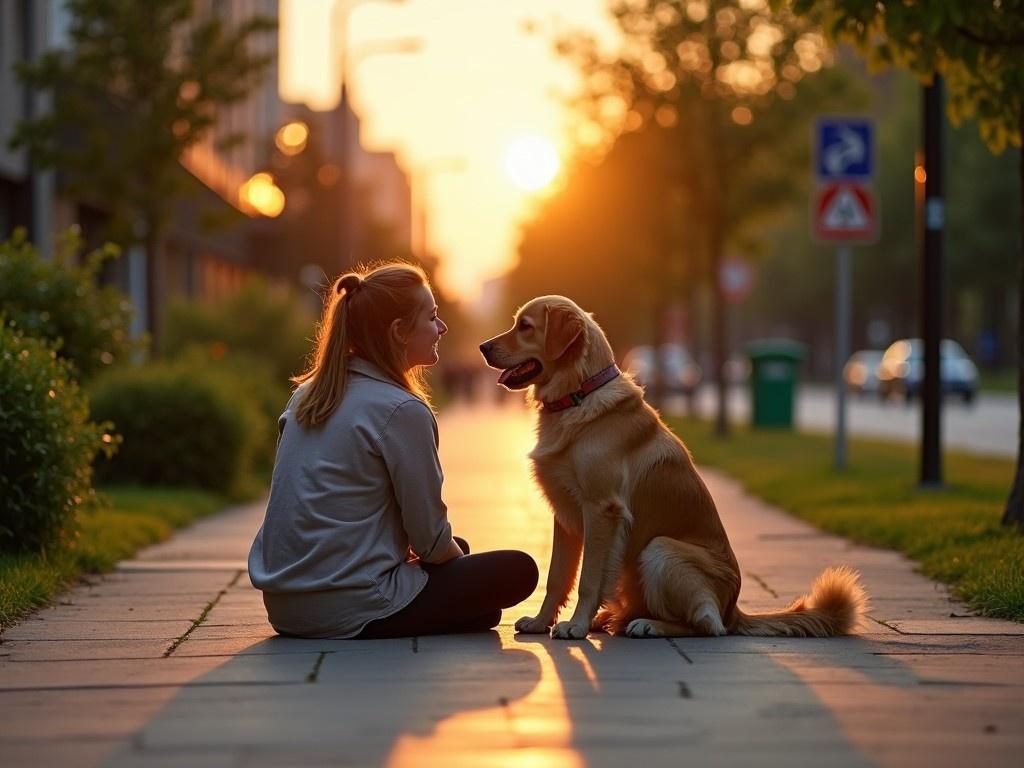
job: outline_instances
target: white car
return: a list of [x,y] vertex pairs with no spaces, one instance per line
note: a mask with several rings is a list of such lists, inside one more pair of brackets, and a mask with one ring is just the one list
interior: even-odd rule
[[[692,394],[700,383],[702,378],[702,371],[699,365],[693,360],[685,346],[675,343],[665,343],[660,348],[660,358],[663,374],[665,391],[670,394]],[[623,361],[623,368],[632,375],[637,383],[649,390],[654,384],[654,346],[643,345],[629,349]]]

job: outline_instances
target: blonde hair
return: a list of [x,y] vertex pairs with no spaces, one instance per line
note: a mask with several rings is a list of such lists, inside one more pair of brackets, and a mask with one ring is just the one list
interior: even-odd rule
[[310,367],[291,381],[308,385],[299,402],[296,415],[299,423],[308,428],[322,424],[339,406],[346,388],[350,358],[355,354],[377,366],[399,386],[430,405],[429,394],[421,366],[406,368],[403,349],[392,342],[391,325],[397,318],[400,329],[411,328],[421,308],[417,294],[419,287],[430,287],[426,274],[418,266],[398,262],[350,272],[337,279],[326,297],[323,317],[319,325]]

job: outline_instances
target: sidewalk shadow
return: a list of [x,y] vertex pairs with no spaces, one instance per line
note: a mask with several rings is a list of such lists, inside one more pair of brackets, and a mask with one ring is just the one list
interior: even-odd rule
[[898,765],[871,748],[873,739],[843,713],[852,687],[861,689],[855,698],[884,696],[896,707],[907,707],[920,681],[911,669],[896,660],[875,655],[876,644],[856,637],[822,640],[767,638],[680,638],[669,640],[635,640],[598,634],[585,641],[569,642],[534,636],[516,636],[519,643],[543,657],[541,664],[556,676],[563,695],[569,732],[568,745],[578,756],[577,765],[627,765],[641,759],[644,766],[685,764],[687,758],[715,765],[789,764],[843,766]]
[[[507,712],[510,704],[530,694],[541,680],[541,667],[536,655],[527,650],[505,647],[498,632],[371,641],[302,639],[273,637],[255,643],[186,684],[163,709],[107,761],[110,766],[192,765],[301,766],[338,765],[445,765],[443,754],[468,756],[493,747],[496,740],[508,737]],[[452,727],[452,723],[469,724],[469,732]]]

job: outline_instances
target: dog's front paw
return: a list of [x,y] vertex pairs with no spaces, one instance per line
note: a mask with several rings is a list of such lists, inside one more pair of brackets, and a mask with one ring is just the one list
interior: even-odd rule
[[641,618],[631,621],[626,628],[626,635],[631,638],[640,638],[661,637],[661,633],[655,625],[649,619]]
[[545,634],[548,632],[550,625],[542,619],[538,617],[533,617],[525,616],[516,621],[515,626],[516,632],[531,634]]
[[551,637],[558,639],[586,639],[588,632],[588,627],[571,621],[563,621],[556,624],[551,631]]

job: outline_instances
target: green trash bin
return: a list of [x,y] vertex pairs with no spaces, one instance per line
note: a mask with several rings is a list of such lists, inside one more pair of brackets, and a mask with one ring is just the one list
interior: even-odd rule
[[764,339],[748,343],[744,349],[751,363],[752,426],[757,427],[793,427],[795,392],[799,367],[805,356],[805,347],[798,342],[788,339]]

